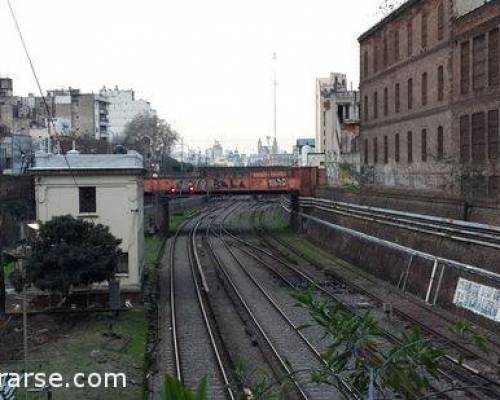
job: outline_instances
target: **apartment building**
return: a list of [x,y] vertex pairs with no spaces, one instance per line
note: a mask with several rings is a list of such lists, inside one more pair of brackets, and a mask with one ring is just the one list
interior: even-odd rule
[[316,84],[316,150],[320,153],[339,155],[343,151],[350,150],[351,146],[351,138],[348,133],[353,130],[348,128],[349,125],[356,125],[359,121],[359,92],[348,89],[347,75],[339,73],[331,73],[330,77],[317,79]]
[[[482,0],[409,0],[365,33],[359,38],[361,62],[361,154],[363,166],[363,176],[368,183],[386,186],[398,186],[460,194],[465,190],[464,179],[465,159],[460,157],[460,117],[459,104],[467,100],[472,104],[479,100],[478,96],[490,96],[490,109],[497,100],[493,91],[471,90],[461,95],[456,82],[461,82],[460,66],[473,79],[473,71],[485,56],[486,32],[484,43],[473,43],[480,24],[477,15],[483,15],[482,23],[494,27],[497,16],[498,1],[486,2]],[[456,44],[461,33],[465,42],[469,36],[470,52],[461,52],[462,44]],[[474,28],[471,23],[474,19],[479,25]],[[493,60],[488,68],[495,69]]]
[[49,105],[53,122],[59,134],[73,134],[77,136],[90,137],[100,140],[108,140],[109,136],[109,100],[103,96],[92,93],[81,93],[79,89],[74,89],[70,88],[66,89],[49,91],[47,97],[47,101]]
[[136,98],[135,93],[132,89],[126,90],[122,90],[117,87],[111,89],[103,87],[100,92],[100,96],[108,100],[109,124],[108,131],[111,138],[119,137],[123,135],[126,125],[134,119],[137,115],[141,114],[156,115],[156,111],[152,109],[151,104],[145,100]]

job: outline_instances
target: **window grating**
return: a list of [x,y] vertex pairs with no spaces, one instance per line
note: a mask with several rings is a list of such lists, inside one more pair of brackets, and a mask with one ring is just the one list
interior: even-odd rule
[[472,137],[471,135],[472,143],[472,160],[475,162],[480,162],[485,160],[486,149],[485,130],[486,125],[485,122],[485,113],[483,112],[472,114]]
[[488,113],[488,158],[491,160],[495,160],[499,158],[499,110],[490,110]]
[[461,162],[468,162],[470,159],[470,121],[468,115],[463,115],[460,119],[460,156]]

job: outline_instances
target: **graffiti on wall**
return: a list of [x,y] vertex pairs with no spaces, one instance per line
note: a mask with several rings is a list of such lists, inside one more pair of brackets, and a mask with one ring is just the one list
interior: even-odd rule
[[455,293],[453,302],[456,306],[461,307],[492,320],[496,322],[500,322],[500,290],[492,287],[472,282],[462,278],[460,278]]

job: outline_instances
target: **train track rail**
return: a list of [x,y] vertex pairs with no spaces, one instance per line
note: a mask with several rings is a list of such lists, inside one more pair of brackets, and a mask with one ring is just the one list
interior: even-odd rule
[[[415,232],[428,234],[446,238],[453,240],[496,249],[500,249],[500,227],[496,226],[438,217],[394,210],[360,205],[317,198],[304,197],[300,199],[299,203],[301,207],[308,207],[342,216],[345,216],[395,227]],[[288,199],[283,199],[283,203],[290,204]]]
[[208,380],[209,399],[223,399],[236,400],[222,358],[222,352],[215,337],[215,333],[208,315],[202,288],[204,279],[195,244],[196,231],[201,222],[201,216],[180,226],[172,240],[170,251],[170,292],[173,356],[175,363],[175,373],[178,380],[189,387],[195,388],[205,376]]
[[[298,282],[301,280],[307,284],[313,286],[321,293],[325,295],[344,307],[348,311],[358,314],[357,310],[344,302],[328,290],[321,286],[315,279],[280,257],[269,251],[248,241],[243,240],[230,232],[226,230],[226,233],[234,239],[250,248],[254,251],[264,254],[275,262],[273,267],[262,259],[264,258],[249,254],[257,261],[261,263],[268,268],[284,282],[293,288],[297,285],[291,282]],[[449,356],[445,358],[443,368],[439,373],[451,383],[460,382],[469,387],[463,390],[467,393],[468,398],[476,398],[480,399],[497,398],[496,396],[500,396],[500,387],[499,383],[487,377],[481,375],[473,369],[464,365],[457,363],[456,359]],[[385,332],[385,337],[391,342],[396,344],[399,340],[396,336],[389,332]],[[257,228],[257,233],[267,246],[274,248],[266,238]],[[302,257],[291,246],[287,245],[286,248],[297,256]],[[444,392],[441,397],[455,398],[450,391],[449,393]],[[286,272],[275,267],[279,265],[286,267]],[[376,302],[383,302],[383,299],[375,298]],[[463,352],[468,352],[467,348],[459,348]],[[277,237],[272,238],[283,245]],[[256,209],[252,215],[253,220],[256,214]],[[418,321],[412,320],[410,321],[419,325]],[[254,227],[258,227],[254,219]],[[368,296],[373,298],[372,294]]]
[[254,276],[251,265],[247,264],[243,259],[228,242],[223,227],[224,220],[231,214],[230,210],[218,224],[218,230],[212,230],[212,237],[217,237],[226,255],[233,260],[232,266],[237,266],[229,271],[221,262],[221,267],[226,269],[225,273],[233,282],[241,296],[241,300],[248,305],[248,312],[252,314],[254,319],[271,342],[275,352],[285,363],[284,368],[288,369],[287,373],[295,378],[294,383],[299,390],[300,398],[315,399],[331,399],[340,398],[341,394],[349,398],[360,398],[353,390],[340,382],[340,390],[328,385],[321,385],[309,382],[310,372],[321,368],[325,365],[320,353],[304,335],[298,325],[294,323],[283,306],[276,298],[276,293],[271,294],[262,282]]

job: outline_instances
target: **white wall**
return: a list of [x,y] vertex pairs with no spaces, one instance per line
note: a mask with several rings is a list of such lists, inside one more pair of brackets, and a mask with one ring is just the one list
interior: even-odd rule
[[140,289],[140,282],[144,260],[144,225],[143,202],[143,185],[142,177],[134,176],[76,176],[77,186],[96,186],[96,202],[97,210],[95,214],[79,214],[79,192],[71,176],[46,176],[35,178],[37,206],[37,220],[45,222],[56,216],[68,214],[94,222],[109,226],[112,234],[122,240],[121,249],[129,254],[129,276],[120,276],[122,287],[133,289]]

